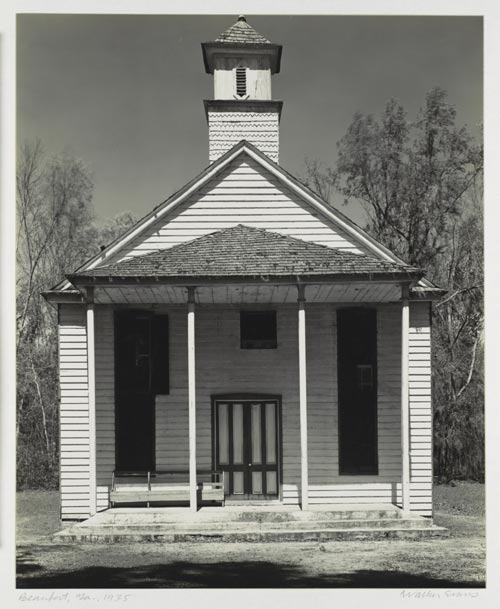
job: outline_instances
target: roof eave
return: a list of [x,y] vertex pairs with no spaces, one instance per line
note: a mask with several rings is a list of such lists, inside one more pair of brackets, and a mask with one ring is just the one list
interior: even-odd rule
[[41,293],[44,299],[50,304],[80,304],[85,302],[85,298],[81,292],[77,290],[49,290]]
[[427,301],[438,301],[445,296],[448,292],[448,290],[434,286],[430,287],[424,286],[414,286],[410,288],[410,300]]
[[269,112],[274,111],[278,113],[278,120],[280,122],[283,105],[283,100],[271,100],[249,99],[244,100],[236,99],[205,99],[203,101],[206,119],[208,123],[208,111],[215,111],[222,112],[229,109],[233,110],[237,107],[239,111],[247,112],[255,111],[267,111]]
[[205,42],[201,43],[202,48],[203,60],[206,73],[213,74],[214,70],[212,59],[217,53],[225,55],[237,54],[238,52],[255,50],[270,56],[271,60],[271,74],[280,72],[282,49],[282,45],[270,43],[247,43],[217,42],[213,41],[211,42]]
[[284,275],[215,275],[211,276],[203,275],[181,275],[173,276],[123,275],[119,276],[72,274],[66,276],[69,281],[76,287],[107,285],[113,284],[121,286],[127,285],[131,286],[138,285],[186,285],[239,284],[243,283],[266,284],[283,283],[287,284],[306,283],[338,283],[342,282],[357,283],[371,282],[376,283],[399,283],[412,284],[419,280],[424,274],[419,270],[410,270],[408,271],[375,273],[371,272],[357,273],[313,274],[301,273]]

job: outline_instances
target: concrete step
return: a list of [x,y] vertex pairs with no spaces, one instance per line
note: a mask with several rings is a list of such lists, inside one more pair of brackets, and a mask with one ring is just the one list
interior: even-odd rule
[[122,508],[116,508],[98,514],[85,522],[90,526],[103,522],[119,525],[177,524],[181,522],[190,523],[209,523],[216,522],[223,523],[240,522],[249,523],[253,522],[260,523],[268,522],[272,523],[319,522],[374,520],[399,520],[403,518],[403,512],[397,508],[383,509],[370,509],[319,511],[251,511],[231,510],[231,508],[202,509],[194,514],[187,509],[149,509],[137,510]]
[[348,529],[356,528],[369,529],[369,528],[380,529],[398,528],[402,529],[419,528],[428,528],[432,526],[432,522],[429,518],[414,518],[395,519],[361,520],[339,520],[280,522],[255,521],[241,522],[189,522],[120,524],[115,522],[108,522],[100,524],[78,525],[79,529],[101,530],[107,533],[111,532],[119,534],[134,530],[147,530],[152,532],[183,533],[209,533],[229,530],[245,532],[258,532],[272,530],[286,530],[291,528],[297,530]]
[[322,528],[317,530],[288,528],[284,529],[269,529],[257,531],[242,530],[229,528],[217,531],[179,531],[173,532],[161,527],[154,531],[148,528],[140,527],[125,527],[121,530],[105,530],[101,527],[72,527],[57,534],[55,539],[59,542],[117,543],[146,542],[170,543],[191,542],[248,542],[253,543],[290,542],[360,541],[396,539],[420,539],[446,536],[450,533],[445,528],[434,526],[403,528],[395,526],[391,528],[358,527],[354,528]]

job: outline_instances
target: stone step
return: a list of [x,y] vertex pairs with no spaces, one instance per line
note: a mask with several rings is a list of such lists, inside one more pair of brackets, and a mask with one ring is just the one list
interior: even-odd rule
[[90,525],[101,521],[118,525],[131,525],[164,524],[184,522],[194,523],[229,522],[269,522],[273,523],[316,522],[324,522],[354,520],[378,520],[383,519],[400,520],[403,516],[402,510],[397,509],[363,510],[365,509],[353,510],[311,511],[239,511],[223,508],[212,511],[208,509],[193,513],[188,510],[150,509],[138,511],[117,508],[100,513],[86,522]]
[[169,543],[192,542],[239,542],[260,543],[283,542],[370,541],[393,539],[418,539],[447,536],[450,532],[442,527],[433,526],[427,527],[401,528],[396,526],[391,528],[360,527],[356,528],[322,528],[317,530],[288,528],[288,529],[252,531],[228,528],[218,531],[198,531],[170,532],[166,529],[153,531],[148,528],[136,527],[128,527],[121,531],[105,530],[97,527],[93,528],[73,527],[57,534],[55,539],[59,542],[116,543],[146,542]]
[[247,532],[257,532],[271,530],[286,530],[290,528],[297,530],[307,530],[368,528],[380,529],[399,528],[403,529],[416,528],[427,528],[432,527],[432,520],[424,518],[406,518],[395,521],[394,519],[362,520],[301,521],[289,522],[259,522],[255,521],[243,522],[193,522],[120,524],[109,522],[100,524],[86,525],[82,523],[78,528],[82,531],[86,529],[102,531],[106,533],[115,533],[120,534],[140,530],[147,530],[152,532],[183,533],[207,533],[211,533],[229,530]]

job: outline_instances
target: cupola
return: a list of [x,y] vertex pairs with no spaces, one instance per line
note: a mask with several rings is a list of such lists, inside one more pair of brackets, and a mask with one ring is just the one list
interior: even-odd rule
[[282,106],[282,101],[273,101],[271,85],[272,75],[279,72],[282,47],[272,43],[248,24],[244,16],[240,16],[237,22],[219,36],[215,41],[202,43],[203,56],[206,72],[214,75],[214,99],[204,101],[209,131],[209,161],[213,162],[242,139],[251,142],[277,163],[279,156],[279,124]]

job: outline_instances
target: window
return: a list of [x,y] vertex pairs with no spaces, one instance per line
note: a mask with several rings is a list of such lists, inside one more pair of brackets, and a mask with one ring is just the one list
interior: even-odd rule
[[126,394],[146,394],[150,393],[158,395],[169,393],[169,327],[167,315],[153,315],[150,311],[130,310],[124,310],[115,312],[115,351],[116,383],[117,391]]
[[276,311],[240,311],[240,345],[242,349],[277,349],[277,336]]
[[378,455],[377,386],[377,318],[375,309],[355,308],[337,309],[337,348],[338,426],[339,456],[339,475],[378,475]]
[[246,77],[246,68],[240,66],[236,68],[236,94],[240,97],[245,96],[247,92]]

